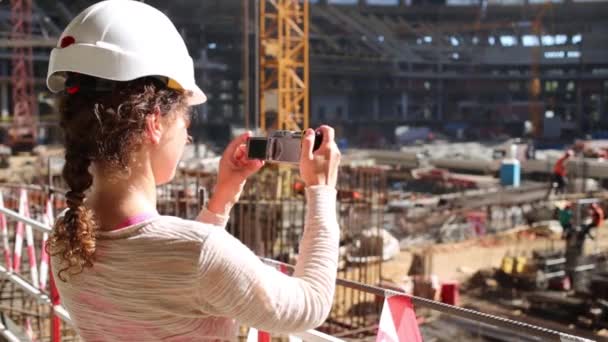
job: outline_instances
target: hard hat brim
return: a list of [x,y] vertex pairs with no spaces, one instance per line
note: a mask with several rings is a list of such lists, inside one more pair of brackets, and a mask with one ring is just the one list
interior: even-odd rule
[[203,91],[196,85],[194,85],[193,88],[192,93],[188,98],[188,105],[190,106],[199,105],[205,103],[207,100],[207,98]]
[[[175,80],[185,91],[189,92],[188,105],[198,105],[206,102],[207,98],[203,91],[197,86],[193,77],[190,73],[193,68],[193,61],[189,56],[179,61],[156,61],[152,55],[142,62],[142,58],[108,45],[100,46],[92,44],[74,44],[64,48],[56,48],[51,51],[46,83],[49,90],[55,93],[65,90],[65,72],[77,72],[100,78],[116,81],[128,81],[147,76],[163,76]],[[159,65],[162,65],[164,70],[159,70]]]

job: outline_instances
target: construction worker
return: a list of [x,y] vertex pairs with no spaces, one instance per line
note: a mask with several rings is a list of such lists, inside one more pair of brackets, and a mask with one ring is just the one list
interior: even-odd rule
[[320,127],[323,137],[322,146],[313,153],[315,132],[308,128],[305,133],[299,167],[307,199],[307,212],[296,271],[293,278],[265,265],[246,247],[223,229],[247,179],[262,167],[262,161],[247,160],[245,144],[251,133],[243,134],[231,142],[221,157],[214,193],[195,221],[159,215],[156,210],[156,186],[171,181],[188,140],[189,106],[205,103],[206,96],[196,84],[193,62],[177,29],[163,13],[142,2],[127,0],[110,0],[98,3],[84,10],[66,28],[51,53],[47,81],[48,88],[60,96],[60,123],[65,135],[65,164],[63,175],[69,189],[66,195],[68,207],[57,220],[48,246],[52,259],[52,270],[62,301],[78,333],[87,341],[166,341],[236,340],[236,322],[271,332],[287,333],[312,329],[324,322],[331,308],[336,278],[340,234],[336,216],[336,184],[340,155],[334,140],[334,130],[327,126]]
[[596,228],[600,228],[604,223],[605,215],[603,210],[598,203],[592,203],[589,208],[589,223],[583,225],[583,232],[593,239],[593,237],[590,233],[591,229]]
[[594,226],[595,227],[599,228],[604,224],[605,214],[600,204],[598,203],[594,203],[591,205],[592,211],[592,215],[593,219],[592,222]]
[[567,183],[567,172],[566,163],[575,153],[571,150],[567,150],[562,157],[557,160],[554,166],[553,171],[553,176],[551,182],[551,189],[555,189],[555,194],[559,194],[564,193]]
[[580,286],[581,282],[580,281],[581,273],[576,271],[581,259],[584,255],[584,247],[587,237],[594,239],[594,237],[591,233],[591,229],[599,227],[603,225],[604,213],[601,207],[597,203],[593,203],[589,208],[590,223],[582,224],[578,227],[573,227],[572,231],[565,236],[566,242],[566,250],[565,254],[566,260],[566,272],[574,285],[575,289]]
[[563,207],[558,209],[558,219],[562,227],[563,231],[562,235],[565,240],[572,231],[572,219],[573,215],[572,208],[572,203],[568,202],[563,205]]

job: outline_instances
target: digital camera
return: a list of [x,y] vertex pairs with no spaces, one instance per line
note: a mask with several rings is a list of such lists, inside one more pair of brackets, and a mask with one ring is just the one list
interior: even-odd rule
[[[250,137],[247,144],[247,153],[248,159],[254,159],[263,160],[268,162],[297,164],[300,160],[302,140],[304,136],[304,131],[299,131],[278,130],[269,134],[268,138],[262,137]],[[321,131],[315,132],[315,139],[313,151],[316,151],[320,146],[323,138]]]

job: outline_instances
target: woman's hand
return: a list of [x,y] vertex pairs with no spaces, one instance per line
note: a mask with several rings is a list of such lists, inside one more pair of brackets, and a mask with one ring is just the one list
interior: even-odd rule
[[265,163],[259,160],[247,160],[246,143],[252,132],[246,132],[233,140],[228,146],[222,155],[219,166],[217,182],[213,197],[208,201],[207,209],[214,213],[222,215],[228,215],[232,207],[238,200],[248,177],[258,171]]
[[300,173],[303,180],[307,186],[320,185],[327,185],[335,188],[337,183],[338,170],[341,156],[337,146],[334,140],[335,134],[334,129],[325,125],[318,129],[323,135],[323,140],[318,150],[313,152],[315,133],[311,128],[306,130],[302,145],[302,153],[300,159]]

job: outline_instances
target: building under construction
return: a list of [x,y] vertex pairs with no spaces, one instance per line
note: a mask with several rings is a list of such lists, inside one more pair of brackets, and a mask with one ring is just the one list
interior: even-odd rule
[[[586,225],[592,203],[608,211],[608,142],[608,115],[608,48],[603,43],[608,32],[608,1],[544,0],[184,0],[164,1],[144,1],[168,14],[185,40],[196,67],[197,81],[210,100],[197,108],[191,130],[197,144],[185,154],[175,181],[157,188],[158,210],[163,214],[193,219],[214,189],[218,159],[213,154],[222,150],[238,128],[256,129],[260,134],[276,129],[296,130],[326,124],[334,125],[343,155],[336,200],[341,229],[338,280],[332,311],[323,326],[295,337],[307,341],[375,341],[385,298],[406,295],[415,306],[415,320],[426,341],[578,341],[601,340],[608,323],[608,235],[599,229],[591,234],[569,233],[558,222],[559,214],[570,207],[574,228]],[[49,275],[42,247],[54,218],[66,205],[61,156],[53,158],[33,148],[44,144],[50,152],[60,140],[57,102],[45,85],[49,52],[72,17],[96,1],[14,0],[0,2],[0,86],[1,144],[28,153],[4,159],[0,168],[0,225],[5,263],[0,265],[0,336],[8,340],[49,341],[79,341]],[[233,209],[226,229],[268,263],[287,273],[297,260],[305,215],[304,186],[295,169],[269,166],[254,176]],[[567,146],[571,145],[577,156],[567,164],[569,181],[563,193],[553,193],[553,164],[562,152],[540,148]],[[501,178],[505,160],[521,166],[521,182],[510,183]],[[25,243],[28,253],[20,257]]]
[[[556,140],[592,134],[601,135],[606,129],[607,107],[608,52],[602,43],[607,29],[604,19],[608,13],[608,3],[601,1],[481,1],[469,0],[423,1],[324,0],[311,2],[309,36],[310,95],[309,110],[311,124],[328,123],[351,132],[347,139],[355,146],[378,146],[395,144],[395,126],[423,126],[435,133],[465,139],[490,139],[503,135]],[[261,126],[260,118],[277,111],[274,105],[263,106],[264,59],[272,54],[272,45],[258,43],[264,34],[259,15],[261,1],[202,1],[195,4],[187,0],[171,1],[146,1],[166,12],[175,22],[186,41],[198,68],[199,82],[210,97],[208,104],[198,109],[205,138],[226,140],[227,133],[211,125]],[[30,96],[31,113],[40,114],[42,128],[52,119],[53,108],[43,83],[49,49],[73,15],[89,5],[91,1],[38,1],[22,0],[0,3],[3,37],[14,37],[13,43],[3,43],[0,63],[0,111],[5,119],[13,115],[20,118],[25,96]],[[50,135],[44,129],[39,139],[44,139]]]

